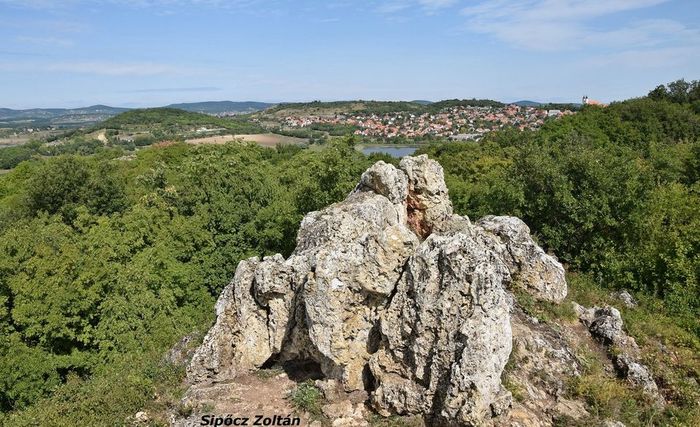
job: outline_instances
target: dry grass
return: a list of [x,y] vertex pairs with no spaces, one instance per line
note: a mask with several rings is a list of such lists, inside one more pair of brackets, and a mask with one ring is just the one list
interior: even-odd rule
[[193,138],[185,141],[189,144],[224,144],[238,140],[248,142],[254,142],[262,146],[269,147],[273,147],[279,144],[305,144],[309,141],[307,139],[291,137],[283,135],[269,133],[267,134],[254,134],[232,135],[210,136],[211,137]]

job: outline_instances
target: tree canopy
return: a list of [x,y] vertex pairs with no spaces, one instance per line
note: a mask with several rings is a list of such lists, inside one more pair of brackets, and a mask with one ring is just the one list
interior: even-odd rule
[[[23,425],[118,425],[152,399],[163,383],[175,388],[183,373],[163,362],[163,354],[184,336],[200,336],[212,322],[214,302],[242,259],[276,253],[291,254],[302,215],[343,199],[351,191],[363,171],[377,160],[396,162],[387,156],[365,156],[355,149],[350,139],[312,150],[287,145],[271,149],[240,143],[195,146],[179,143],[149,147],[126,156],[120,148],[58,152],[52,157],[11,152],[15,169],[0,177],[0,424]],[[696,94],[697,82],[670,84],[643,97],[602,107],[585,105],[579,113],[548,123],[535,132],[504,131],[491,134],[482,142],[433,144],[419,149],[442,163],[455,211],[475,219],[489,213],[521,216],[543,246],[557,255],[571,272],[584,274],[600,289],[631,289],[695,338],[677,332],[668,340],[697,348],[700,325],[700,113]],[[159,111],[130,112],[110,123],[116,125],[157,120],[192,123],[190,113]],[[697,412],[697,389],[676,398]],[[688,410],[669,408],[669,423]]]

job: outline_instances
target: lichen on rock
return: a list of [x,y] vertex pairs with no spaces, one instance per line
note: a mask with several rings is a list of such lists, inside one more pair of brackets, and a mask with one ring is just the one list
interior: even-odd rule
[[474,224],[467,218],[454,214],[440,164],[424,156],[403,158],[398,167],[379,161],[363,174],[357,186],[345,200],[304,216],[298,233],[296,250],[286,260],[280,255],[241,261],[233,280],[223,291],[217,303],[217,319],[188,366],[188,379],[193,383],[220,381],[270,364],[309,361],[318,365],[324,377],[348,393],[363,393],[380,414],[418,414],[442,424],[480,425],[508,410],[512,397],[500,382],[512,348],[511,314],[513,303],[510,287],[520,286],[537,298],[557,302],[567,296],[563,266],[535,244],[525,223],[514,217],[488,217]]

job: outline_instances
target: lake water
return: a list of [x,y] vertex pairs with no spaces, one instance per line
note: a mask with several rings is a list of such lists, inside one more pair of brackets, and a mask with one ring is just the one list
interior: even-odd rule
[[412,155],[419,147],[417,146],[396,146],[387,145],[383,146],[366,146],[362,148],[362,152],[366,155],[377,153],[384,153],[389,155],[393,157],[399,158]]

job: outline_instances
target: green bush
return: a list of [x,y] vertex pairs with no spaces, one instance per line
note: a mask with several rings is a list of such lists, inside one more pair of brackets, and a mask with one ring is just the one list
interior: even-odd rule
[[[293,249],[299,222],[305,213],[345,198],[371,161],[348,144],[340,142],[318,152],[284,147],[274,150],[236,143],[218,146],[175,145],[138,151],[135,159],[124,163],[109,156],[63,156],[25,163],[0,179],[0,403],[3,411],[13,411],[13,423],[24,418],[22,414],[44,414],[53,423],[101,425],[112,423],[144,403],[157,383],[146,371],[152,365],[139,362],[130,367],[128,361],[160,356],[182,336],[207,329],[213,315],[212,305],[223,287],[228,283],[241,259],[281,252],[287,257]],[[88,395],[83,389],[107,396]]]
[[438,159],[445,169],[446,179],[457,212],[479,218],[487,213],[514,215],[522,217],[545,248],[552,251],[572,269],[591,274],[598,285],[635,290],[664,299],[666,311],[672,314],[688,329],[700,335],[700,288],[697,283],[700,271],[700,207],[698,176],[700,145],[700,117],[689,105],[641,98],[610,105],[606,108],[584,108],[579,114],[550,122],[537,132],[501,132],[491,135],[482,143],[465,143],[425,146],[418,151]]
[[312,380],[307,380],[296,387],[290,394],[289,399],[296,410],[306,412],[317,417],[321,415],[321,409],[323,402],[323,397],[321,392],[314,384]]

